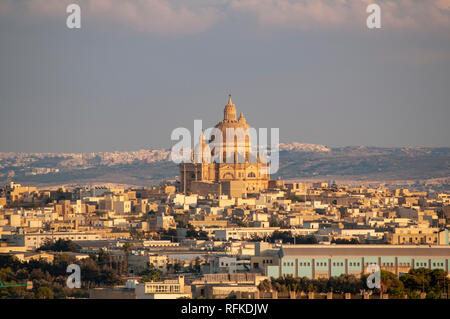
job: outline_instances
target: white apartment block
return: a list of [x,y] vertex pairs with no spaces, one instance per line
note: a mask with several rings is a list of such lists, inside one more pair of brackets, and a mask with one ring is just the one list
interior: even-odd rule
[[103,238],[97,234],[90,234],[78,232],[54,232],[52,233],[33,233],[25,234],[3,235],[1,239],[5,239],[9,244],[16,246],[24,246],[28,249],[34,249],[38,248],[44,244],[47,239],[56,240],[62,239],[75,241],[94,240],[100,240]]

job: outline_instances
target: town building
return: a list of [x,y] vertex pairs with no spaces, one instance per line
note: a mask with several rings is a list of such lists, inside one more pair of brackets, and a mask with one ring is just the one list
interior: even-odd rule
[[289,275],[295,277],[305,277],[314,279],[319,278],[329,278],[333,276],[348,275],[359,275],[364,273],[368,273],[367,268],[369,264],[377,264],[380,268],[388,271],[400,276],[406,273],[413,268],[442,269],[448,273],[449,269],[450,255],[450,247],[446,246],[417,246],[381,245],[337,245],[333,246],[317,245],[283,245],[278,252],[278,260],[275,265],[270,265],[266,267],[266,276],[276,278]]

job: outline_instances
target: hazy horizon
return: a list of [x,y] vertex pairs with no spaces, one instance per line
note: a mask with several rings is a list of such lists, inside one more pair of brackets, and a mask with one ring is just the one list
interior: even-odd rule
[[[153,146],[143,147],[132,149],[114,149],[106,151],[102,150],[83,152],[69,152],[71,151],[63,152],[22,152],[4,151],[0,151],[0,153],[31,154],[77,154],[100,153],[128,152],[135,152],[143,150],[166,150],[170,151],[173,145],[166,146],[168,147],[160,146]],[[333,146],[322,144],[316,144],[304,142],[294,141],[290,142],[286,142],[280,141],[280,143],[290,144],[295,143],[310,144],[320,146],[324,146],[331,149],[343,148],[350,147],[355,148],[359,147],[376,148],[398,149],[407,148],[419,148],[442,149],[449,149],[450,146],[437,146],[433,147],[427,146],[417,146],[412,145],[394,146],[388,146],[366,145],[341,145]],[[172,143],[175,144],[176,140]]]

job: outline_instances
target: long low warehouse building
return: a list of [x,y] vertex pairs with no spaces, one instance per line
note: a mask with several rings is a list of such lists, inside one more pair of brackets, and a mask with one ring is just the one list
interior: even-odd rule
[[279,250],[276,265],[265,265],[265,276],[277,278],[283,276],[290,275],[294,277],[321,278],[327,278],[337,276],[344,274],[355,275],[359,275],[363,273],[368,273],[367,268],[369,264],[377,264],[382,270],[386,270],[400,276],[413,268],[419,268],[440,269],[444,270],[448,273],[449,269],[450,251],[450,246],[433,246],[404,246],[382,245],[338,245],[334,246],[312,245],[283,245]]

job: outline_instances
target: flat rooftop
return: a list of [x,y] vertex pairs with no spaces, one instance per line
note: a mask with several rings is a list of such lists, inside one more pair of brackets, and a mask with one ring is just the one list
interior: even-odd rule
[[373,256],[380,257],[385,256],[412,257],[416,256],[425,257],[437,257],[450,258],[450,246],[421,246],[405,245],[401,246],[397,245],[335,245],[331,246],[317,245],[283,245],[281,249],[281,256],[286,257],[290,256],[294,257],[301,256],[325,256],[329,257],[340,256]]

